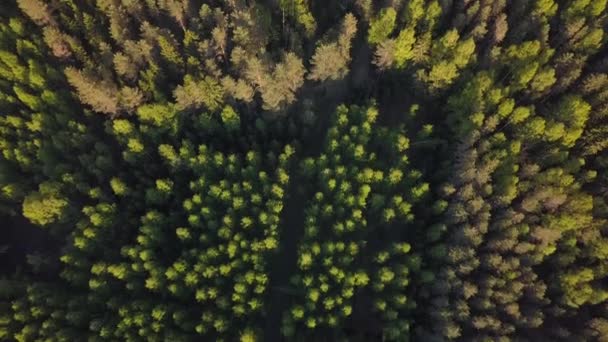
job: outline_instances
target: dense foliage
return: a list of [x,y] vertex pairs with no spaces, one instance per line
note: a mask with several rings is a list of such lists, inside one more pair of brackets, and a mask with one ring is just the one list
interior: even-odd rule
[[325,0],[9,0],[0,2],[0,213],[3,223],[0,256],[6,260],[0,269],[0,340],[21,341],[608,341],[608,37],[607,0]]

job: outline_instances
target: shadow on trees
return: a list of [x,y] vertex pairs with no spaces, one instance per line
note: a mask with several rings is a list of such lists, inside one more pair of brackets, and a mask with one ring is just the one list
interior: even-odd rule
[[[46,230],[31,223],[21,215],[16,216],[0,216],[2,224],[2,234],[0,234],[0,275],[4,276],[19,272],[30,273],[32,268],[28,263],[28,255],[30,255],[30,263],[41,263],[43,272],[36,275],[43,278],[51,277],[58,269],[57,257],[60,245],[59,241]],[[45,255],[43,259],[36,258],[41,255]]]

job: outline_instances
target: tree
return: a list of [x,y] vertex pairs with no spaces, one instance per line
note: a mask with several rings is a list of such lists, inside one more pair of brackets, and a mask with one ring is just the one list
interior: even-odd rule
[[[3,225],[10,244],[0,252],[10,263],[0,282],[0,339],[13,341],[274,340],[253,326],[286,307],[280,329],[288,340],[348,340],[355,336],[378,336],[385,341],[597,340],[606,335],[608,260],[608,125],[608,65],[606,59],[606,0],[484,1],[394,0],[375,3],[370,0],[317,2],[305,0],[258,1],[114,0],[78,1],[17,0],[0,2],[0,212],[19,226]],[[20,214],[31,223],[52,229],[50,239],[20,224]],[[279,265],[291,255],[298,266],[288,274]],[[294,241],[284,234],[303,233]]]
[[215,111],[223,104],[224,90],[220,84],[210,77],[206,77],[200,80],[196,80],[188,75],[184,79],[184,84],[177,87],[173,92],[176,102],[176,106],[179,110],[190,109],[197,109],[202,107],[203,105],[210,110]]
[[309,79],[319,81],[342,79],[348,72],[348,63],[351,57],[342,55],[340,48],[336,43],[333,43],[328,45],[321,45],[316,49],[311,61],[312,68],[311,72],[308,76]]
[[459,41],[459,33],[455,30],[451,30],[437,41],[433,43],[431,50],[431,56],[427,68],[417,70],[417,78],[428,85],[429,90],[433,91],[447,87],[458,77],[460,70],[465,68],[471,62],[474,57],[475,47],[475,43],[472,38],[467,39],[463,41]]
[[187,17],[189,10],[189,2],[182,0],[166,0],[161,2],[160,6],[168,12],[177,22],[183,30],[186,30],[187,22]]
[[26,196],[23,203],[23,215],[33,223],[38,225],[45,226],[61,220],[64,216],[68,207],[68,201],[63,198],[59,192],[58,184],[46,183],[39,184],[39,190]]
[[240,341],[243,342],[253,342],[257,341],[256,335],[253,331],[249,330],[245,330],[241,335],[240,337]]
[[316,28],[316,22],[309,9],[308,0],[280,0],[279,4],[283,14],[291,17],[295,19],[298,24],[304,29],[306,36],[311,37],[314,35]]
[[240,120],[238,115],[231,106],[227,106],[222,110],[221,115],[222,121],[226,128],[231,131],[235,131],[239,129],[240,125]]
[[72,52],[66,36],[60,31],[54,27],[48,26],[44,28],[44,39],[47,45],[52,49],[53,55],[59,58],[68,58],[72,56]]
[[307,78],[318,81],[332,80],[336,80],[344,78],[348,72],[348,65],[351,59],[350,52],[351,41],[356,33],[356,26],[357,22],[354,16],[350,13],[345,16],[342,25],[342,29],[337,42],[319,45],[316,49],[311,61],[312,69]]
[[392,7],[386,7],[388,8],[383,8],[375,18],[371,20],[369,27],[368,34],[368,42],[373,45],[378,44],[382,42],[389,37],[389,36],[394,30],[397,13]]
[[258,85],[262,96],[263,104],[264,109],[272,111],[280,111],[295,100],[295,92],[303,85],[305,70],[303,65],[301,59],[291,52],[285,54],[282,62],[276,65],[271,77],[268,81],[263,75]]
[[110,82],[97,79],[85,72],[70,67],[65,69],[65,74],[69,83],[74,87],[78,94],[79,99],[85,104],[89,105],[96,111],[108,114],[117,114],[120,110],[118,100],[119,102],[116,86]]
[[177,113],[174,107],[170,104],[155,104],[151,105],[146,105],[142,106],[137,109],[137,115],[140,120],[145,123],[151,124],[155,126],[162,127],[170,127],[173,123],[175,117]]
[[247,103],[252,102],[254,95],[254,90],[248,83],[241,79],[237,81],[228,76],[223,78],[222,79],[221,83],[226,92],[226,93],[230,94],[234,99],[243,101]]
[[374,62],[380,69],[386,69],[390,67],[395,67],[400,68],[404,67],[406,63],[414,57],[414,44],[416,41],[414,29],[409,27],[403,29],[395,39],[387,39],[380,43],[376,48]]
[[37,0],[18,0],[17,3],[20,9],[36,23],[39,25],[51,25],[55,26],[56,23],[51,14],[51,12],[47,4],[41,1]]

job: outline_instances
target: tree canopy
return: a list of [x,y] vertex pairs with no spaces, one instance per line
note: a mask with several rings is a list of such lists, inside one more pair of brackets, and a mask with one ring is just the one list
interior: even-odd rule
[[608,332],[608,60],[606,0],[539,1],[305,0],[254,1],[238,0],[9,0],[0,2],[0,217],[3,221],[0,248],[0,341],[606,341]]

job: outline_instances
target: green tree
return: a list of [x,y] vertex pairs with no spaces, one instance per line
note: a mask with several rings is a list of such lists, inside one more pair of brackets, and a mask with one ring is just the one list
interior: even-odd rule
[[59,192],[59,187],[57,184],[47,183],[43,183],[39,185],[39,190],[26,196],[23,203],[23,215],[33,223],[43,226],[62,220],[67,211],[69,203]]
[[309,5],[307,0],[280,0],[279,4],[283,14],[293,18],[299,26],[303,27],[306,36],[311,37],[314,35],[316,28],[316,23],[315,19],[309,9]]
[[235,131],[239,129],[240,125],[240,121],[239,116],[231,106],[227,106],[222,110],[221,115],[222,121],[226,128],[231,131]]
[[397,15],[396,11],[392,7],[388,7],[382,9],[375,18],[370,21],[367,40],[371,44],[378,44],[382,42],[387,39],[394,29]]
[[176,107],[181,110],[188,109],[198,109],[204,106],[208,109],[214,111],[220,108],[220,107],[223,102],[224,90],[220,84],[210,77],[206,77],[200,80],[197,80],[188,75],[184,79],[184,84],[177,87],[174,91],[174,95],[176,102]]

